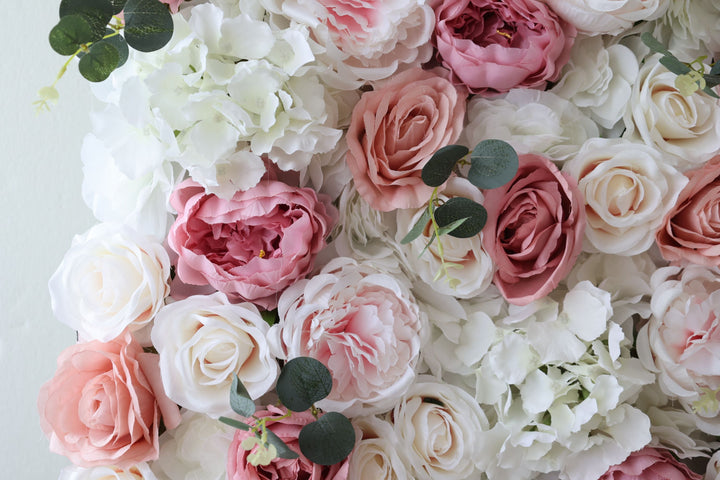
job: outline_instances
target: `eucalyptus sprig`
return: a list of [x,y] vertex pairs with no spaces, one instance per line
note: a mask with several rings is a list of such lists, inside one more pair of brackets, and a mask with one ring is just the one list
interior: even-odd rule
[[651,51],[662,55],[659,62],[671,72],[677,75],[675,82],[675,86],[682,95],[689,96],[699,90],[715,98],[720,98],[712,89],[720,84],[720,63],[716,62],[709,64],[705,64],[706,56],[701,56],[690,62],[682,62],[676,57],[661,43],[649,33],[646,32],[641,35],[641,39],[645,45],[649,47]]

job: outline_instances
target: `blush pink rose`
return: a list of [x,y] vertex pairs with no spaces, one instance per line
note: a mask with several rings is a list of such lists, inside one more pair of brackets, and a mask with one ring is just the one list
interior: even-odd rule
[[584,202],[574,179],[560,172],[550,160],[537,154],[520,155],[519,169],[514,179],[502,187],[486,191],[485,206],[488,212],[488,220],[483,233],[483,245],[497,266],[494,282],[508,302],[518,305],[525,305],[548,294],[571,270],[577,257],[581,251],[585,225]]
[[255,303],[267,309],[276,308],[278,294],[287,287],[310,272],[317,254],[324,246],[337,214],[333,206],[320,201],[313,189],[293,187],[279,181],[265,180],[249,190],[237,192],[230,200],[206,193],[203,187],[190,179],[180,184],[171,197],[171,204],[179,213],[168,235],[168,244],[178,254],[177,273],[183,282],[193,285],[210,285],[225,294]]
[[[346,480],[348,475],[348,460],[329,466],[322,466],[314,463],[303,456],[299,448],[298,437],[302,427],[316,420],[311,413],[307,412],[293,412],[290,417],[266,423],[267,427],[289,446],[288,447],[300,456],[296,459],[275,458],[268,466],[254,466],[248,463],[247,456],[252,452],[244,450],[241,446],[242,441],[253,434],[248,431],[237,430],[228,452],[227,467],[227,480],[291,480],[295,479],[310,480]],[[288,412],[284,409],[269,405],[266,410],[259,411],[254,414],[257,418],[274,417],[281,417]]]
[[41,427],[50,440],[50,450],[68,457],[74,464],[87,468],[106,465],[128,468],[138,463],[156,459],[159,453],[158,432],[161,414],[167,428],[173,428],[180,423],[180,415],[177,406],[166,397],[162,388],[157,355],[146,353],[130,334],[126,332],[108,343],[95,341],[73,345],[62,352],[58,359],[58,369],[53,378],[42,386],[39,393],[38,404]]
[[438,149],[457,140],[463,126],[467,93],[455,87],[445,78],[434,71],[412,69],[397,75],[377,90],[364,93],[353,110],[351,122],[346,138],[348,146],[347,163],[353,177],[356,188],[362,197],[376,210],[388,211],[400,208],[417,208],[427,202],[434,188],[424,184],[421,178],[422,168]]
[[605,473],[597,480],[702,480],[702,476],[693,472],[685,465],[676,460],[669,451],[647,447],[639,451],[634,452],[621,464],[613,466]]
[[683,261],[709,267],[720,266],[720,156],[716,156],[700,168],[684,173],[690,181],[681,192],[675,205],[665,217],[661,228],[656,235],[656,241],[664,258],[671,261]]
[[436,20],[434,39],[442,64],[452,71],[454,81],[468,87],[472,93],[493,94],[503,93],[517,87],[544,89],[548,81],[555,81],[560,77],[562,67],[568,62],[576,31],[575,27],[561,19],[548,7],[539,0],[435,0],[432,4],[435,10]]

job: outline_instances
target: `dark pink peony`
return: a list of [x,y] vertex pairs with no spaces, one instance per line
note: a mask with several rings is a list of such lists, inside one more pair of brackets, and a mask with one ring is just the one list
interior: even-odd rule
[[634,452],[621,464],[613,466],[597,480],[702,480],[702,476],[689,470],[687,466],[675,459],[668,451],[647,447],[639,451]]

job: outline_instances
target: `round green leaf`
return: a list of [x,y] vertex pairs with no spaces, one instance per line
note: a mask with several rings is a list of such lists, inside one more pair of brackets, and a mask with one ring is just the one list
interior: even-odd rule
[[91,41],[98,41],[103,37],[106,27],[113,15],[113,8],[110,0],[62,0],[60,6],[60,18],[71,15],[78,15],[82,16],[92,29],[93,35]]
[[117,49],[110,44],[105,42],[99,42],[91,45],[89,51],[80,60],[78,65],[80,73],[88,80],[92,82],[99,82],[105,80],[116,67],[120,58]]
[[144,52],[156,51],[168,43],[172,36],[173,30],[173,20],[167,6],[158,0],[127,0],[124,9],[125,27],[124,31],[125,39],[132,48]]
[[[127,44],[125,40],[121,35],[117,34],[99,41],[102,42],[106,42],[113,46],[118,51],[119,57],[117,68],[123,65],[127,60],[129,56],[129,49]],[[114,32],[112,29],[108,28],[105,34],[106,36]]]
[[113,13],[114,15],[120,13],[123,9],[127,0],[110,0],[113,9]]
[[467,147],[460,145],[448,145],[439,149],[430,159],[422,169],[421,177],[424,183],[429,186],[434,187],[442,185],[450,176],[457,162],[470,151]]
[[318,420],[303,427],[298,438],[300,449],[303,455],[313,462],[320,465],[333,465],[345,459],[353,450],[355,442],[355,433],[351,422],[342,414],[335,412],[329,412],[322,416]]
[[475,236],[482,230],[487,220],[487,212],[483,206],[469,199],[461,197],[453,197],[442,205],[436,208],[434,213],[436,221],[439,227],[443,227],[459,220],[463,219],[467,219],[448,234],[457,238],[469,238]]
[[92,29],[84,17],[77,15],[69,15],[60,19],[58,23],[51,31],[49,35],[49,42],[54,51],[62,55],[72,55],[79,49],[81,45],[91,41],[94,36]]
[[332,388],[332,378],[328,369],[319,361],[309,357],[297,357],[287,362],[283,367],[277,382],[276,390],[282,404],[290,410],[298,412],[307,410],[316,402],[328,396]]
[[471,157],[471,167],[468,173],[468,180],[477,187],[483,189],[497,188],[505,184],[514,178],[519,165],[518,156],[514,149],[507,143],[503,141],[495,139],[481,141],[473,150]]

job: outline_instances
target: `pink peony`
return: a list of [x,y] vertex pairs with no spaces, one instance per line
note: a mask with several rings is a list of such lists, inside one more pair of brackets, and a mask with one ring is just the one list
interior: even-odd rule
[[515,178],[503,187],[486,191],[485,204],[488,214],[488,220],[483,235],[483,245],[497,266],[494,282],[509,302],[518,305],[525,305],[548,294],[569,273],[581,251],[585,225],[584,202],[574,179],[560,172],[552,162],[540,155],[529,154],[520,156],[520,165]]
[[353,110],[351,123],[346,137],[348,146],[347,163],[353,175],[356,188],[362,197],[376,210],[388,211],[400,208],[418,208],[427,202],[434,188],[424,184],[421,178],[422,169],[434,152],[457,139],[462,129],[464,120],[466,92],[458,89],[436,72],[413,69],[397,75],[380,89],[365,93]]
[[667,260],[688,262],[709,267],[720,266],[720,156],[716,156],[700,168],[684,173],[690,181],[681,192],[675,205],[665,217],[662,228],[657,232],[656,239],[662,255]]
[[453,81],[466,85],[472,93],[490,94],[505,93],[513,88],[520,87],[544,89],[548,81],[555,81],[560,77],[562,67],[568,62],[576,31],[573,26],[557,17],[553,11],[538,0],[436,0],[432,3],[436,16],[436,23],[434,39],[442,64],[453,72]]
[[293,187],[279,181],[267,180],[248,190],[238,192],[228,200],[206,193],[203,187],[191,180],[187,180],[180,184],[171,197],[171,204],[179,213],[169,233],[168,244],[178,255],[178,275],[183,282],[193,285],[209,285],[226,294],[250,301],[269,309],[275,308],[278,294],[287,287],[310,272],[316,255],[326,244],[325,239],[329,234],[336,216],[335,208],[320,202],[313,189]]
[[685,465],[676,460],[668,451],[647,447],[639,451],[633,452],[623,463],[613,466],[597,480],[702,480],[702,476],[693,472]]
[[159,451],[158,434],[161,412],[166,426],[171,429],[179,424],[180,416],[177,406],[164,395],[156,355],[143,353],[142,347],[126,332],[108,343],[95,341],[73,345],[60,353],[56,375],[41,387],[38,400],[41,427],[50,440],[50,450],[68,457],[73,463],[86,468],[107,465],[115,465],[121,468],[128,468],[140,462],[156,459]]
[[[291,459],[276,458],[268,466],[253,466],[247,462],[247,457],[251,452],[243,449],[240,445],[242,441],[253,434],[248,431],[237,430],[228,452],[227,467],[227,480],[291,480],[295,479],[310,480],[346,480],[348,473],[348,463],[347,459],[337,464],[329,466],[322,466],[311,462],[301,454],[298,442],[299,433],[303,426],[316,420],[310,412],[293,412],[290,417],[266,423],[267,427],[287,444],[289,448],[299,454],[299,458]],[[269,405],[266,410],[260,411],[254,414],[257,418],[272,417],[280,417],[288,412],[284,409]]]

